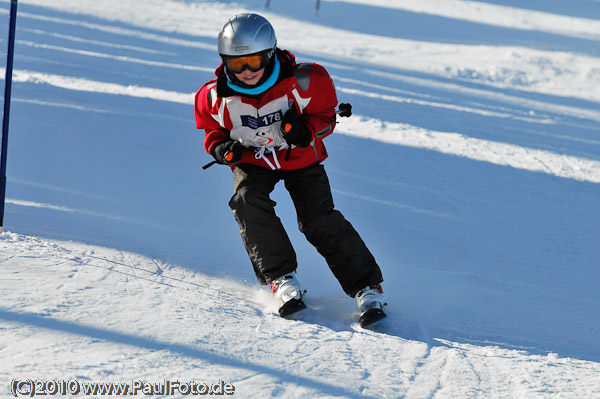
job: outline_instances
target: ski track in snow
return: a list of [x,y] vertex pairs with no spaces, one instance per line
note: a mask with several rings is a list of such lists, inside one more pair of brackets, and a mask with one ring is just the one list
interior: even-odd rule
[[[523,10],[507,6],[491,4],[481,1],[447,0],[443,2],[428,0],[342,0],[346,3],[359,4],[391,9],[405,10],[433,15],[503,27],[563,34],[575,37],[587,38],[600,40],[600,21],[593,19],[571,17],[529,10]],[[340,0],[323,0],[327,2],[336,2]]]
[[[234,385],[236,396],[301,398],[310,397],[352,398],[399,397],[513,397],[550,397],[559,392],[567,397],[591,397],[599,392],[600,364],[549,355],[531,355],[521,351],[435,340],[430,344],[407,340],[386,331],[366,331],[348,323],[344,329],[335,317],[346,317],[333,311],[326,318],[318,315],[324,310],[310,303],[306,315],[295,320],[284,320],[276,316],[271,298],[259,292],[257,287],[195,273],[185,269],[131,253],[77,243],[48,240],[4,232],[0,237],[0,266],[3,270],[0,291],[4,299],[0,311],[0,326],[4,343],[0,350],[3,360],[0,376],[6,387],[13,378],[59,378],[68,380],[126,382],[136,380],[159,382],[167,378],[213,383],[222,379]],[[575,371],[578,375],[576,382],[570,377]],[[10,344],[18,334],[18,344]]]

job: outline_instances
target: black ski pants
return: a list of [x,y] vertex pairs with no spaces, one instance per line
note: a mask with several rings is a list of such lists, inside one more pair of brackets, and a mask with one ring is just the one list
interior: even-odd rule
[[376,285],[382,281],[382,274],[373,256],[357,232],[339,211],[335,210],[328,178],[323,165],[317,164],[295,171],[271,170],[252,165],[242,164],[234,168],[234,194],[229,203],[235,218],[239,225],[242,239],[259,282],[265,285],[287,273],[293,272],[297,267],[296,253],[283,226],[274,209],[276,204],[269,196],[281,179],[290,195],[296,210],[299,229],[324,258],[345,292],[352,297],[361,289],[368,285]]

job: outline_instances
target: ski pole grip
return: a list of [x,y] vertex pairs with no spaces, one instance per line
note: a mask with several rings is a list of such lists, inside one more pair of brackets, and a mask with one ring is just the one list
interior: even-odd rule
[[[228,162],[231,162],[233,158],[234,155],[232,151],[228,151],[225,155],[224,159]],[[213,161],[212,161],[203,166],[202,169],[205,170],[207,169],[218,162],[215,160]]]

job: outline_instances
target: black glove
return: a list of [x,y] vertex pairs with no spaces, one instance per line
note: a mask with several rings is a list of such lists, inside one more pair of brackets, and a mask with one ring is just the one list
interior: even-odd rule
[[237,141],[227,141],[229,142],[224,142],[217,145],[215,147],[212,154],[215,159],[217,163],[227,165],[234,165],[241,161],[243,147],[242,144]]
[[281,132],[288,145],[295,145],[303,148],[308,146],[312,139],[312,134],[308,127],[302,122],[294,108],[290,108],[285,114],[282,119],[281,126]]

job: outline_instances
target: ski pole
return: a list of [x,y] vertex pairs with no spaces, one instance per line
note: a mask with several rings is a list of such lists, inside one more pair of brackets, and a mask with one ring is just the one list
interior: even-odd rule
[[341,103],[339,104],[339,108],[336,112],[336,114],[340,115],[342,117],[350,117],[352,114],[351,109],[352,111],[352,105],[348,103]]
[[[234,155],[232,151],[227,151],[229,152],[226,152],[224,158],[226,159],[224,160],[228,162],[232,161]],[[205,170],[207,169],[218,162],[215,160],[214,160],[203,166],[202,169]]]
[[208,169],[208,168],[217,163],[217,161],[215,160],[213,161],[212,161],[204,165],[202,168],[204,170]]

